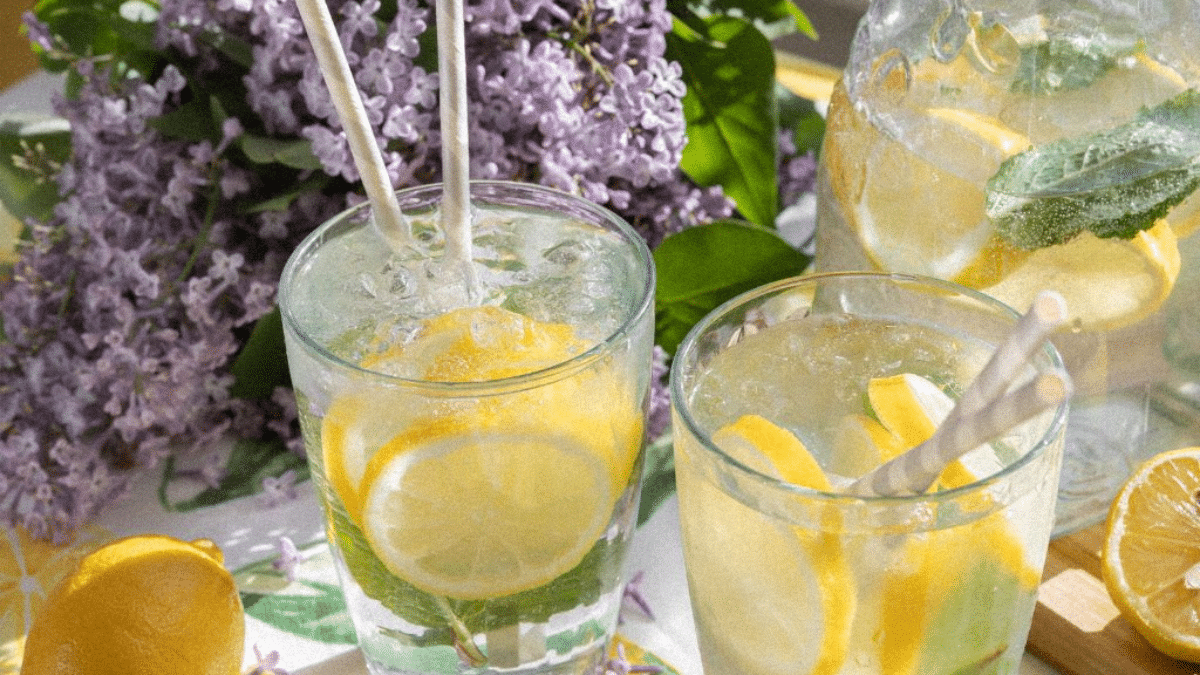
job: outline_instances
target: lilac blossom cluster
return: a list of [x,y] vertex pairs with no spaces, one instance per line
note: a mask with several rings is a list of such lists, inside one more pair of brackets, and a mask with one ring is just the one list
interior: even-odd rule
[[[72,62],[82,84],[76,96],[56,100],[57,111],[72,125],[72,156],[65,166],[40,168],[57,182],[62,198],[49,222],[32,222],[13,275],[0,283],[0,518],[39,537],[61,540],[127,488],[137,469],[155,466],[171,453],[210,453],[219,438],[281,436],[292,451],[301,452],[291,392],[280,388],[267,400],[246,400],[231,395],[231,365],[253,323],[273,309],[277,280],[287,254],[312,227],[359,197],[348,144],[292,0],[162,0],[155,23],[156,46],[175,63],[148,79],[144,73],[113,79],[102,55]],[[670,232],[732,214],[735,206],[719,189],[693,185],[678,168],[686,136],[681,68],[663,56],[671,19],[663,0],[470,0],[466,4],[471,177],[523,180],[558,187],[606,205],[633,223],[653,246]],[[433,16],[424,2],[396,0],[394,16],[382,17],[380,0],[330,0],[340,36],[395,187],[439,180],[440,135],[437,126],[437,76],[420,46]],[[276,165],[248,163],[236,150],[239,138],[250,132],[274,139],[307,139],[327,181],[278,208],[247,209]],[[249,114],[224,118],[219,141],[171,137],[151,122],[235,73]],[[48,54],[59,48],[54,36],[31,14],[25,18],[31,40]],[[231,42],[249,45],[252,59],[241,71],[218,46]],[[194,473],[213,485],[222,476],[219,463]],[[664,378],[656,377],[659,418],[665,418]]]

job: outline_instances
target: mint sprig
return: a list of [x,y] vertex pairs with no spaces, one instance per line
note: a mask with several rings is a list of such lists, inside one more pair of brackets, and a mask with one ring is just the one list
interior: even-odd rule
[[1190,89],[1153,108],[1143,109],[1132,122],[1110,129],[1037,146],[1006,160],[987,184],[986,209],[1000,236],[1015,246],[1028,250],[1064,243],[1086,229],[1099,237],[1133,238],[1200,187],[1200,92]]
[[620,570],[616,561],[623,559],[622,550],[629,544],[629,536],[598,541],[576,567],[544,586],[501,598],[485,600],[461,600],[436,597],[417,588],[392,573],[374,553],[361,530],[347,514],[337,498],[327,493],[326,513],[330,538],[338,547],[347,568],[365,595],[378,601],[393,613],[414,624],[429,628],[419,646],[455,644],[458,628],[473,635],[523,622],[545,622],[555,614],[596,602],[604,591],[613,587],[619,578]]

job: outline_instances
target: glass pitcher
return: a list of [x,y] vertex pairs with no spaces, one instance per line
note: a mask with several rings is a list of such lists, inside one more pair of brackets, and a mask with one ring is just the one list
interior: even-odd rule
[[1057,526],[1060,533],[1098,521],[1133,466],[1156,451],[1200,443],[1200,235],[1200,49],[1200,1],[1188,0],[874,0],[861,21],[851,47],[848,66],[831,99],[819,178],[816,268],[822,270],[874,269],[928,275],[975,287],[1023,311],[1038,291],[1050,287],[1063,293],[1073,320],[1055,339],[1075,381]]

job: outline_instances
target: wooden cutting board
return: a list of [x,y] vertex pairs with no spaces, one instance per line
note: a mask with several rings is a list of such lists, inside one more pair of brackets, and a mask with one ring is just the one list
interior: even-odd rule
[[1065,675],[1200,675],[1200,665],[1172,659],[1155,650],[1121,615],[1110,599],[1101,577],[1100,553],[1104,537],[1104,525],[1100,524],[1051,542],[1027,647],[1029,651]]

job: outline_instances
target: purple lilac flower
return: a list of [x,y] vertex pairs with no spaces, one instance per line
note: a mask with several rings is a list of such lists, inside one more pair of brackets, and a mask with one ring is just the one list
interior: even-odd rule
[[[273,307],[278,276],[289,252],[312,227],[360,197],[347,143],[292,0],[161,0],[155,43],[175,63],[148,80],[143,74],[114,81],[99,61],[80,58],[72,63],[81,85],[75,98],[56,101],[57,111],[71,122],[73,157],[55,173],[62,197],[50,221],[32,223],[11,278],[0,280],[0,373],[0,516],[36,536],[60,540],[126,490],[136,468],[152,466],[171,453],[208,453],[222,437],[280,435],[293,451],[302,452],[294,406],[286,389],[254,402],[233,397],[231,366],[249,328]],[[671,232],[733,214],[734,204],[717,188],[696,187],[677,168],[686,137],[681,69],[665,59],[665,35],[672,23],[663,0],[471,0],[467,2],[471,176],[537,182],[568,190],[616,210],[654,245]],[[441,174],[436,75],[420,65],[419,37],[432,25],[431,11],[414,0],[397,0],[393,16],[382,16],[380,0],[329,0],[393,184],[399,187],[437,180]],[[271,171],[239,162],[231,150],[245,133],[281,139],[307,139],[322,168],[316,173],[333,178],[326,189],[306,192],[282,208],[249,211],[236,206],[259,195]],[[240,80],[249,113],[224,119],[218,140],[168,138],[150,123],[214,81],[228,85],[231,64],[216,47],[221,36],[249,46],[252,57]],[[47,51],[61,48],[58,41],[29,14],[30,39]],[[274,497],[288,494],[287,483],[268,485]]]
[[280,652],[272,650],[264,656],[256,643],[253,647],[256,662],[246,675],[289,675],[288,672],[278,665],[280,658]]
[[284,536],[279,538],[277,545],[279,550],[279,554],[276,560],[272,563],[272,567],[276,570],[283,573],[287,580],[291,582],[295,580],[295,570],[298,565],[305,561],[306,557],[297,547],[289,537]]

